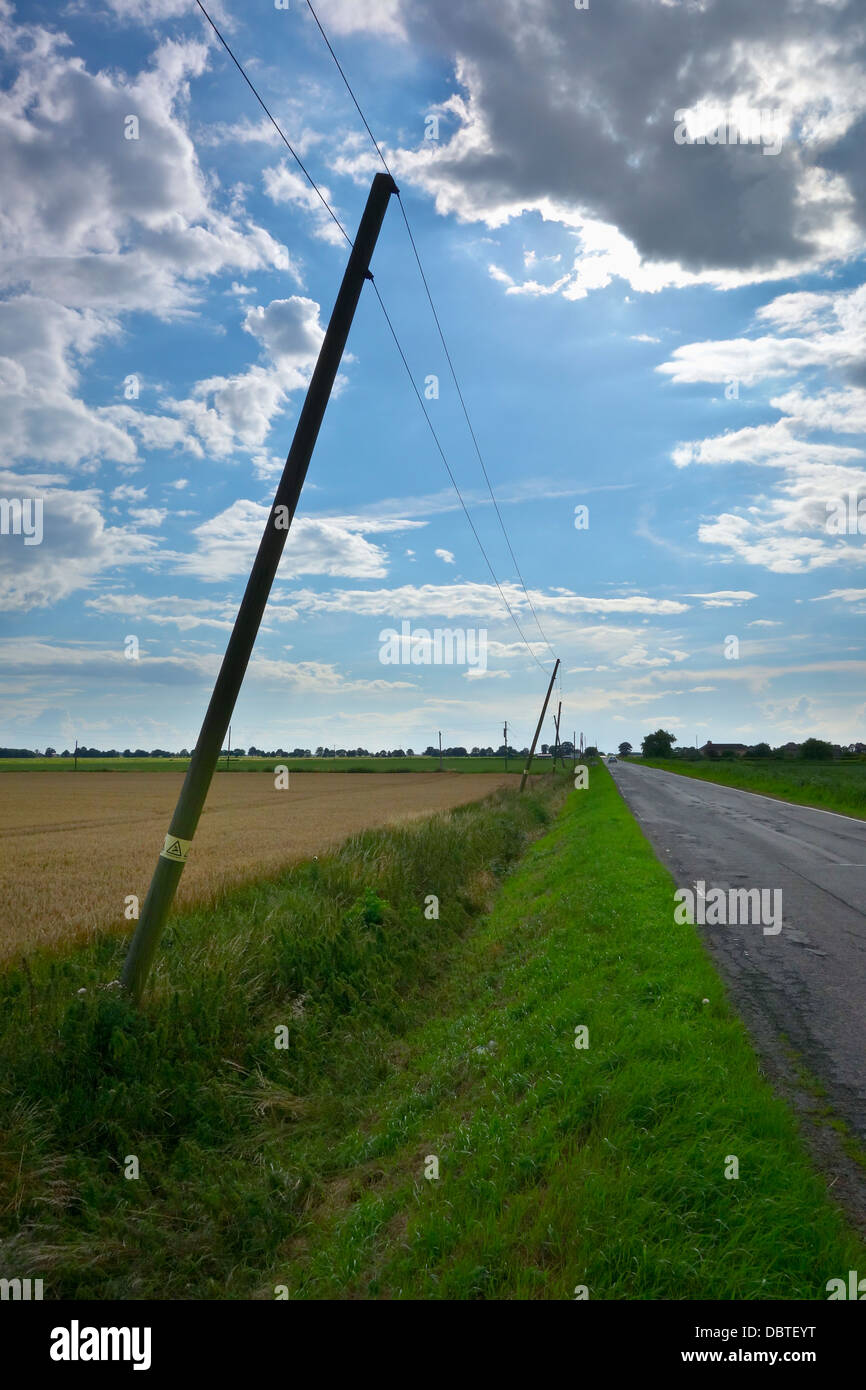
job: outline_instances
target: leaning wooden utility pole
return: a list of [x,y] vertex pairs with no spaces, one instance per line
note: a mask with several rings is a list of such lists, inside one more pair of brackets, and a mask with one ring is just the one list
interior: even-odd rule
[[560,757],[560,729],[561,707],[561,700],[558,706],[558,710],[557,714],[554,718],[556,738],[554,748],[553,767],[552,769],[555,773],[557,759]]
[[520,791],[524,790],[527,778],[529,773],[537,742],[542,726],[560,662],[557,658],[546,695],[544,703],[535,732],[526,765],[521,778]]
[[136,1002],[140,999],[165,921],[184,867],[275,576],[364,283],[370,276],[369,264],[391,195],[398,191],[391,175],[380,173],[375,176],[297,424],[292,444],[197,742],[123,969],[121,983]]

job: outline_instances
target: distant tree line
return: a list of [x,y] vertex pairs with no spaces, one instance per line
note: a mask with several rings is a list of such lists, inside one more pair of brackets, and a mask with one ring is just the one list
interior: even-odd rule
[[[237,747],[221,750],[221,758],[347,758],[395,758],[416,757],[412,747],[404,748],[372,750],[362,747],[348,749],[319,746],[314,751],[302,747],[268,749],[254,745],[247,748]],[[76,750],[64,749],[59,756],[53,747],[46,748],[44,754],[35,749],[21,748],[0,748],[0,758],[72,757],[76,752],[79,758],[113,759],[122,758],[135,759],[189,757],[191,752],[186,748],[176,751],[159,748],[148,749],[140,748],[119,750],[114,748],[104,749],[94,747],[80,746]],[[474,747],[470,750],[462,746],[442,748],[443,756],[453,757],[504,756],[506,751],[504,743],[498,749]],[[521,756],[528,754],[528,748],[518,749],[509,744],[508,755]],[[571,756],[571,744],[562,743],[559,750],[566,756]],[[428,745],[424,755],[438,757],[439,749]]]
[[[642,738],[641,747],[643,757],[661,759],[732,761],[741,759],[786,759],[821,760],[863,758],[866,753],[866,745],[858,744],[847,746],[836,745],[816,737],[810,737],[799,744],[792,742],[774,748],[767,742],[759,742],[754,745],[715,743],[709,741],[701,747],[688,746],[674,749],[673,744],[677,742],[676,736],[664,729],[659,729]],[[632,751],[632,745],[624,742],[619,745],[620,754],[626,758]]]

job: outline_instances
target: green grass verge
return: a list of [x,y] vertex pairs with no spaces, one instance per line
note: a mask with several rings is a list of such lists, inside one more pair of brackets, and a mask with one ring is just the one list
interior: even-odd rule
[[[774,1096],[694,929],[673,926],[672,880],[656,860],[605,770],[596,770],[589,790],[572,794],[546,834],[538,834],[565,792],[558,778],[520,799],[512,790],[426,823],[361,836],[335,855],[228,898],[216,914],[187,917],[171,930],[148,1009],[137,1019],[115,994],[96,991],[70,1003],[74,990],[117,971],[117,942],[32,962],[32,992],[22,972],[5,978],[0,1045],[4,1273],[45,1277],[47,1296],[272,1297],[280,1285],[294,1298],[571,1298],[580,1284],[596,1299],[826,1298],[826,1280],[866,1266],[866,1248],[848,1229],[807,1158],[789,1108]],[[127,1182],[121,1170],[127,1154],[139,1155],[142,1177]],[[440,896],[440,920],[424,919],[427,893]],[[274,1027],[289,1024],[289,1049],[274,1048]],[[439,1180],[423,1177],[430,1155],[439,1158]],[[739,1179],[724,1178],[729,1154],[739,1159]],[[589,1028],[589,1047],[573,1046],[578,1025]]]
[[[225,758],[221,759],[217,769],[219,774],[241,771],[272,772],[276,763],[285,766],[292,772],[425,772],[439,770],[439,757],[416,756],[400,758],[350,757],[306,758],[267,758],[233,757],[228,766]],[[79,758],[77,773],[93,772],[186,771],[189,758],[95,758]],[[74,759],[57,756],[49,758],[0,758],[0,772],[17,771],[73,771]],[[504,757],[443,757],[442,770],[464,772],[506,772]],[[509,757],[507,770],[511,774],[522,773],[525,759],[513,751]],[[533,765],[533,772],[549,770],[551,765],[549,759],[537,759]]]
[[[489,907],[498,883],[567,794],[566,778],[540,778],[522,798],[511,788],[468,806],[351,838],[337,850],[174,920],[163,938],[145,1009],[138,1016],[118,991],[99,987],[118,976],[125,945],[108,934],[83,947],[42,953],[0,978],[0,1275],[45,1278],[45,1297],[242,1297],[251,1294],[278,1245],[297,1230],[310,1197],[331,1170],[327,1145],[353,1126],[367,1097],[388,1073],[392,1049],[428,1007],[428,997],[456,942]],[[438,922],[424,916],[430,893],[442,902]],[[124,1178],[127,1155],[138,1156],[141,1178]],[[289,1050],[276,1049],[276,1028],[289,1027]]]
[[668,771],[823,809],[866,819],[866,762],[846,761],[754,760],[688,762],[682,760],[640,759],[641,763]]

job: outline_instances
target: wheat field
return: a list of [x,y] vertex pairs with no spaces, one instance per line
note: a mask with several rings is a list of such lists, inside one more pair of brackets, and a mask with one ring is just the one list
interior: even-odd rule
[[[169,772],[120,774],[52,772],[10,772],[0,775],[0,961],[17,959],[32,949],[82,937],[107,927],[131,933],[135,922],[124,915],[126,898],[134,894],[142,904],[183,779]],[[274,777],[263,773],[216,773],[176,898],[177,905],[211,899],[229,885],[273,874],[289,863],[319,853],[359,831],[425,815],[480,798],[515,779],[493,774],[428,773],[387,774],[291,773],[288,790],[276,790]]]

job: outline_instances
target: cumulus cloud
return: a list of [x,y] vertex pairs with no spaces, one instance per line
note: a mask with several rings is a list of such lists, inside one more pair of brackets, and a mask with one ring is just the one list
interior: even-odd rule
[[[387,554],[383,547],[367,539],[370,533],[412,530],[422,524],[410,520],[349,517],[299,517],[293,522],[283,554],[280,571],[282,579],[302,574],[320,574],[365,579],[383,577],[387,572]],[[269,507],[241,498],[223,512],[193,529],[196,551],[178,560],[178,571],[212,581],[248,573],[269,514]]]
[[[327,594],[307,590],[287,591],[279,594],[279,601],[299,615],[329,612],[353,613],[359,616],[398,616],[402,618],[442,616],[448,618],[468,617],[509,620],[499,590],[490,583],[456,583],[448,585],[409,585],[371,590],[333,590]],[[565,589],[556,588],[548,592],[530,588],[529,597],[535,610],[566,616],[581,614],[672,616],[687,612],[689,606],[681,602],[636,594],[621,598],[586,597]],[[503,582],[502,590],[514,612],[529,614],[527,595],[519,585]]]
[[[865,34],[848,4],[803,5],[795,0],[766,0],[761,4],[690,4],[616,0],[583,12],[555,0],[511,0],[471,6],[417,0],[406,8],[403,21],[412,42],[454,62],[454,91],[439,107],[441,139],[387,151],[398,178],[415,182],[435,199],[438,212],[495,228],[531,210],[575,234],[578,251],[567,277],[555,276],[556,292],[575,298],[619,275],[642,291],[704,282],[726,287],[819,268],[861,248],[866,220],[866,189],[858,158],[866,125],[866,85],[862,82]],[[771,111],[783,137],[779,154],[767,158],[758,145],[674,142],[675,111],[691,111],[690,127],[708,129],[727,113]],[[505,271],[510,292],[550,293],[553,283],[524,282]],[[349,150],[339,168],[361,172],[373,167],[369,157]],[[363,27],[365,7],[354,6],[357,27]]]
[[[76,646],[32,638],[0,639],[4,668],[13,673],[21,683],[36,677],[41,688],[50,688],[74,676],[77,685],[87,682],[91,690],[103,693],[106,684],[119,693],[131,685],[182,686],[210,684],[219,670],[220,656],[215,653],[187,653],[163,656],[143,650],[137,662],[127,661],[121,642],[115,647]],[[389,691],[414,688],[414,682],[396,680],[355,678],[345,675],[335,664],[310,661],[292,662],[255,653],[251,659],[247,679],[253,684],[272,685],[302,693],[322,695]]]
[[[770,471],[771,480],[750,504],[699,524],[699,540],[720,550],[722,559],[736,559],[781,573],[801,573],[837,565],[863,565],[866,555],[858,527],[858,500],[866,497],[866,455],[854,438],[866,429],[866,389],[860,385],[809,388],[801,383],[771,397],[770,404],[782,417],[771,423],[745,427],[676,446],[671,458],[678,469],[699,465],[718,468],[743,465]],[[852,290],[825,293],[801,292],[779,296],[760,309],[756,318],[776,331],[755,338],[682,345],[659,369],[677,382],[718,381],[730,376],[754,385],[781,376],[795,376],[807,366],[835,376],[858,376],[866,354],[866,285]]]
[[[0,207],[0,337],[0,442],[5,458],[88,467],[105,458],[132,470],[139,464],[139,447],[203,452],[195,405],[181,418],[149,414],[127,403],[91,409],[80,397],[80,370],[98,350],[121,334],[123,314],[136,311],[167,318],[193,311],[207,278],[229,271],[295,270],[285,248],[243,213],[236,199],[222,200],[216,183],[205,178],[185,123],[191,81],[206,70],[210,45],[198,40],[164,40],[139,73],[89,69],[62,33],[34,24],[15,24],[10,5],[0,6],[0,48],[15,68],[14,80],[0,90],[0,184],[14,193]],[[155,3],[115,8],[132,19],[156,20],[188,8]],[[206,411],[220,408],[196,402],[206,436],[220,431]]]
[[0,494],[5,498],[28,499],[41,505],[42,537],[39,544],[27,544],[24,535],[5,535],[0,550],[0,610],[26,612],[51,605],[91,586],[98,576],[132,564],[139,564],[155,558],[156,542],[129,527],[107,527],[101,510],[100,495],[95,489],[68,490],[56,475],[17,475],[0,471]]

